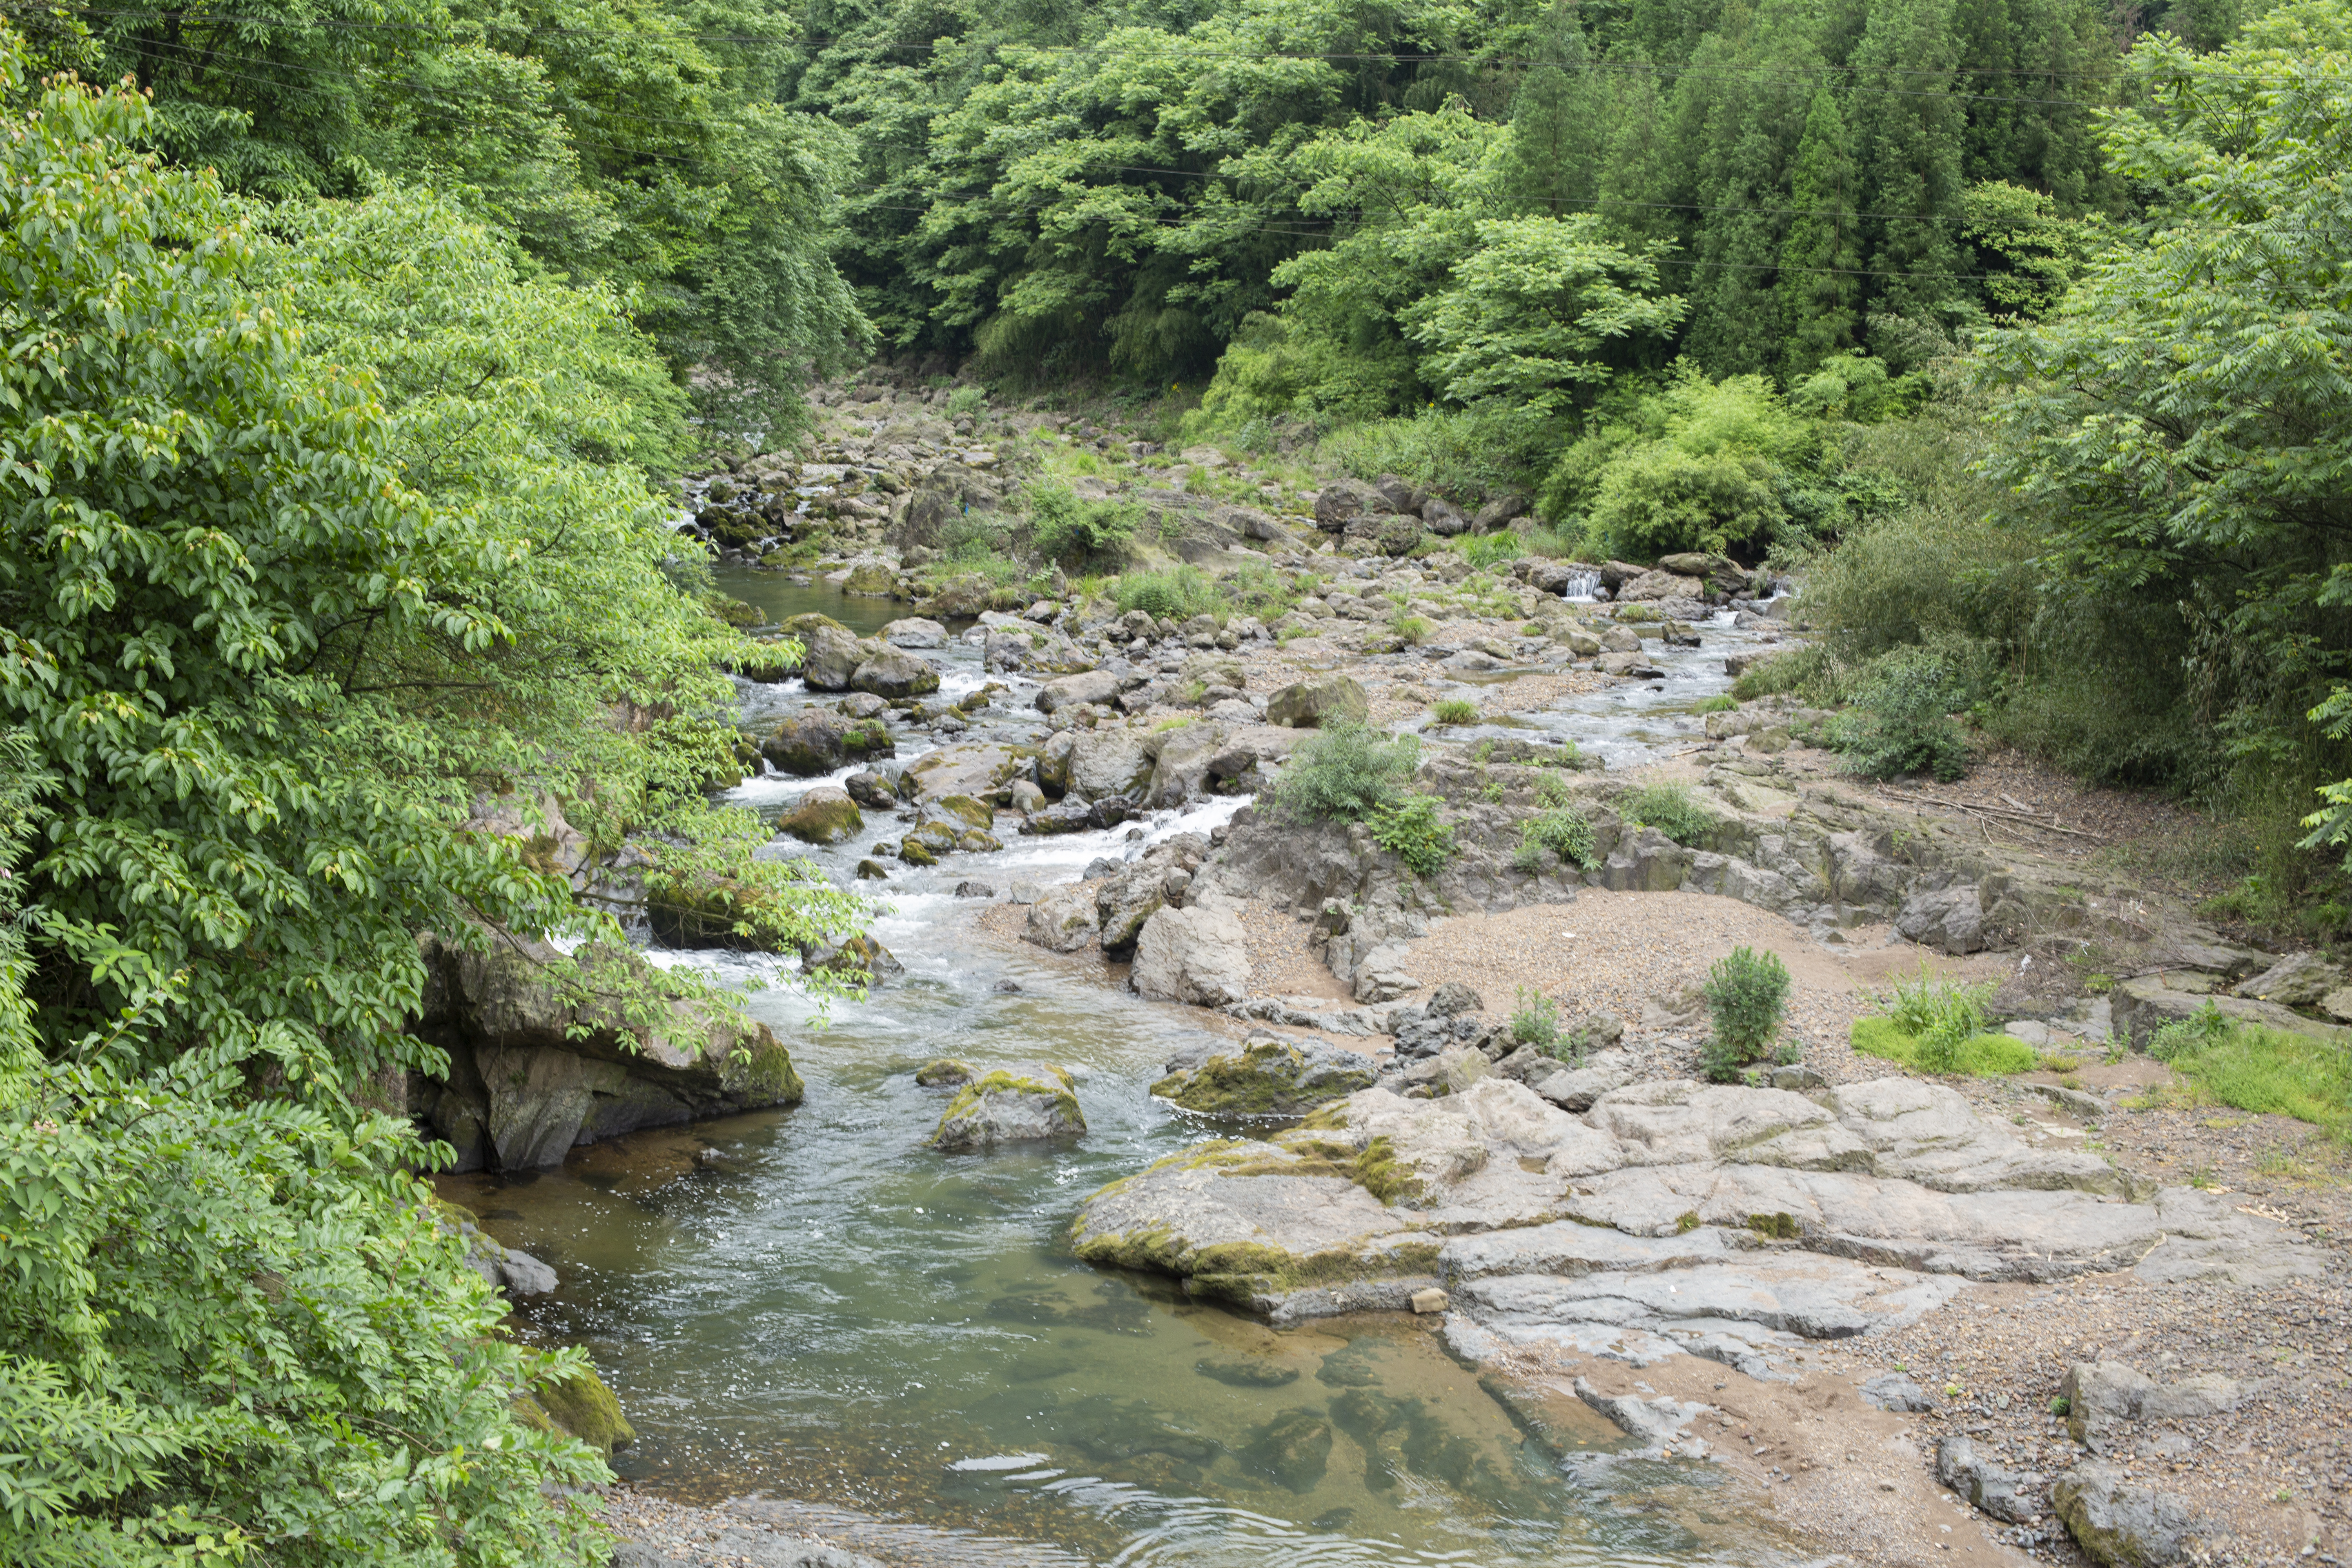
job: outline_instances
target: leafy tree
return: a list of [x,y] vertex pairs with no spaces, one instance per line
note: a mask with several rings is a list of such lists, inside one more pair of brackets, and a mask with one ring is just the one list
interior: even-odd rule
[[2184,673],[2200,708],[2219,716],[2244,771],[2331,785],[2317,836],[2343,839],[2351,825],[2345,738],[2314,726],[2345,711],[2352,662],[2352,561],[2344,549],[2352,411],[2345,385],[2347,217],[2333,193],[2351,146],[2347,68],[2352,66],[2352,13],[2338,0],[2296,0],[2264,16],[2219,55],[2201,56],[2168,36],[2143,37],[2126,62],[2132,97],[2105,127],[2110,167],[2151,195],[2146,242],[2111,250],[2079,277],[2047,321],[1989,335],[1979,379],[2009,390],[1990,469],[2056,520],[2051,556],[2084,594],[2161,607],[2194,638]]

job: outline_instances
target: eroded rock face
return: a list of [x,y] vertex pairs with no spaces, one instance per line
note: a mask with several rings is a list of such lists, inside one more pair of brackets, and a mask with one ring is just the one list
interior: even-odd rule
[[[1690,1352],[1765,1371],[1798,1340],[1848,1336],[1932,1309],[1963,1279],[2041,1280],[2134,1267],[2151,1280],[2204,1278],[2267,1284],[2315,1271],[2319,1255],[2281,1227],[2190,1188],[2142,1192],[2095,1157],[2030,1150],[1942,1087],[1895,1078],[1807,1094],[1676,1080],[1603,1092],[1584,1116],[1568,1113],[1465,1048],[1429,1059],[1476,1067],[1438,1099],[1411,1100],[1375,1087],[1321,1108],[1305,1126],[1259,1143],[1197,1150],[1116,1184],[1083,1205],[1075,1232],[1083,1254],[1184,1275],[1215,1272],[1210,1289],[1286,1321],[1381,1297],[1387,1284],[1442,1267],[1454,1299],[1457,1345],[1566,1344],[1636,1362]],[[1362,1289],[1317,1290],[1307,1275],[1360,1279]]]
[[1202,900],[1183,909],[1161,908],[1146,920],[1138,937],[1131,983],[1139,994],[1152,998],[1220,1008],[1248,998],[1250,968],[1245,931],[1225,900]]
[[[562,956],[543,943],[500,936],[486,952],[470,951],[427,935],[419,943],[430,974],[423,1014],[411,1028],[448,1053],[449,1071],[438,1080],[412,1074],[407,1100],[419,1120],[457,1151],[456,1170],[537,1168],[558,1163],[572,1146],[625,1132],[800,1101],[804,1089],[785,1048],[763,1024],[733,1029],[699,1007],[677,1005],[667,1039],[628,1026],[609,1004],[568,1002],[543,973]],[[650,966],[627,950],[592,945],[577,957],[589,984],[605,992],[650,980]],[[583,1037],[572,1037],[575,1023],[588,1026]]]

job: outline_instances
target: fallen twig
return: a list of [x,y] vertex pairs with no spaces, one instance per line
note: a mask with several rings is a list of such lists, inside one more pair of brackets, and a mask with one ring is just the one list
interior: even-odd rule
[[2039,830],[2105,842],[2105,836],[2092,831],[2064,826],[2053,818],[2046,820],[2030,811],[1978,805],[1918,795],[1909,795],[1882,787],[1877,791],[1883,797],[1908,804],[1924,804],[2033,827]]

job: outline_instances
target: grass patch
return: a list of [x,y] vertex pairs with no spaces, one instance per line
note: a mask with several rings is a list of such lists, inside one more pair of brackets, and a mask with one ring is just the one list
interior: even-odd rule
[[1460,699],[1448,699],[1436,703],[1432,710],[1433,719],[1439,725],[1453,726],[1474,724],[1478,720],[1478,708],[1475,702]]
[[2315,1037],[2233,1022],[2209,1004],[2197,1016],[2158,1028],[2148,1041],[2147,1051],[2211,1100],[2246,1111],[2284,1115],[2322,1128],[2336,1141],[2352,1142],[2352,1051]]
[[1691,710],[1697,714],[1737,711],[1740,704],[1737,699],[1727,694],[1719,694],[1696,702]]
[[1213,580],[1194,566],[1181,565],[1158,572],[1126,574],[1118,578],[1113,589],[1114,600],[1122,615],[1140,609],[1157,619],[1182,622],[1198,614],[1214,614],[1225,608],[1223,597]]
[[1627,799],[1620,808],[1624,818],[1633,826],[1654,827],[1676,842],[1691,847],[1699,844],[1717,826],[1717,819],[1692,798],[1687,786],[1673,784],[1649,785]]
[[[1950,1067],[1942,1070],[1979,1077],[2006,1076],[2032,1070],[2038,1064],[2034,1048],[2023,1042],[2000,1034],[1979,1034],[1961,1040],[1949,1055]],[[1857,1054],[1878,1058],[1922,1071],[1939,1070],[1921,1064],[1922,1037],[1903,1032],[1895,1018],[1882,1015],[1857,1019],[1851,1029],[1851,1046]]]
[[1593,830],[1588,817],[1581,812],[1561,805],[1526,820],[1521,825],[1521,845],[1513,857],[1514,867],[1525,871],[1540,871],[1545,852],[1589,871],[1600,864]]

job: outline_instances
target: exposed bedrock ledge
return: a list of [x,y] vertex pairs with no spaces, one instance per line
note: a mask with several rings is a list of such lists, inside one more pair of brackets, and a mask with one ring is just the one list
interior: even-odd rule
[[[626,1023],[614,1003],[568,1004],[542,971],[560,955],[547,944],[499,935],[488,952],[469,952],[429,934],[419,941],[429,975],[424,1006],[411,1031],[445,1049],[450,1061],[445,1079],[409,1076],[407,1107],[425,1129],[457,1150],[456,1170],[524,1170],[558,1164],[572,1147],[630,1131],[798,1102],[804,1089],[786,1050],[764,1024],[738,1030],[701,1005],[674,1003],[668,1039]],[[653,973],[642,958],[625,950],[593,945],[576,954],[588,984],[602,991],[647,980]]]
[[1560,1111],[1517,1082],[1488,1078],[1442,1100],[1408,1101],[1378,1088],[1357,1092],[1274,1139],[1208,1142],[1103,1189],[1080,1208],[1072,1240],[1083,1258],[1177,1275],[1194,1291],[1240,1302],[1282,1323],[1403,1298],[1435,1280],[1453,1295],[1447,1330],[1463,1352],[1479,1357],[1516,1343],[1549,1343],[1642,1363],[1694,1353],[1764,1375],[1790,1345],[1916,1320],[1970,1280],[2043,1280],[2128,1268],[2153,1280],[2207,1279],[2264,1285],[2316,1272],[2318,1254],[2281,1227],[2190,1188],[2147,1189],[2093,1155],[2031,1148],[1944,1087],[1894,1078],[1805,1094],[1670,1080],[1604,1093],[1582,1117]]

